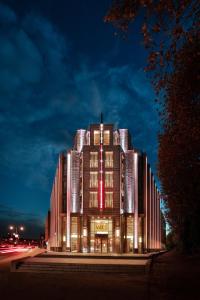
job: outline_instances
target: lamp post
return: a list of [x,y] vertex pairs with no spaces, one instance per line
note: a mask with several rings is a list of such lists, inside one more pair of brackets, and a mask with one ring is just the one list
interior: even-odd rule
[[12,234],[17,241],[19,240],[19,233],[18,232],[20,231],[24,231],[24,226],[18,226],[14,225],[16,226],[10,225],[9,228],[12,232]]

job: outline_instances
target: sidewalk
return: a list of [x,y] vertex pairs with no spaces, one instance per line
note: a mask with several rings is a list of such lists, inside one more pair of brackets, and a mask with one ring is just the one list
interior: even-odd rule
[[181,255],[173,251],[169,252],[155,258],[152,267],[151,271],[149,275],[149,293],[152,297],[149,299],[176,300],[195,299],[199,299],[199,296],[197,297],[199,293],[200,263],[200,255],[186,256],[188,255]]

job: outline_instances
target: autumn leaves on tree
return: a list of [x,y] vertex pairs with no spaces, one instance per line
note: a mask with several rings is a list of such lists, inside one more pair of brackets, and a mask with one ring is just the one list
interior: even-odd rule
[[161,181],[162,187],[162,192],[166,195],[167,217],[169,223],[174,233],[177,245],[181,250],[189,252],[200,250],[200,139],[200,101],[199,97],[200,83],[200,35],[199,31],[200,9],[200,5],[199,1],[181,1],[167,0],[163,1],[145,0],[116,0],[112,5],[105,18],[105,22],[111,22],[116,28],[119,34],[127,37],[129,33],[129,29],[131,25],[136,19],[141,22],[141,33],[143,37],[144,46],[148,52],[148,61],[145,70],[150,72],[152,83],[156,92],[159,105],[159,110],[161,126],[161,131],[159,135],[158,164],[158,175]]

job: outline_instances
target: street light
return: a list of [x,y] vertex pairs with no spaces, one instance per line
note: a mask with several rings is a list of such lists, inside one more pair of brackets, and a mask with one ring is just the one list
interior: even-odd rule
[[11,225],[10,224],[9,229],[12,231],[16,231],[12,233],[12,234],[18,241],[19,237],[18,231],[24,231],[24,226],[19,226],[13,225],[15,226]]

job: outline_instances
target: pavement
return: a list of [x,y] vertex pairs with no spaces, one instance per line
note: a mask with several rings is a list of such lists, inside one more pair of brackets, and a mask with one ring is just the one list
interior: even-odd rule
[[46,264],[50,263],[73,264],[86,264],[93,265],[91,264],[100,265],[146,265],[148,261],[148,259],[139,260],[135,259],[125,259],[127,260],[121,259],[114,259],[110,258],[106,259],[92,258],[85,258],[87,257],[81,258],[66,258],[44,257],[32,257],[34,258],[30,258],[26,259],[26,262],[39,263],[46,263]]

